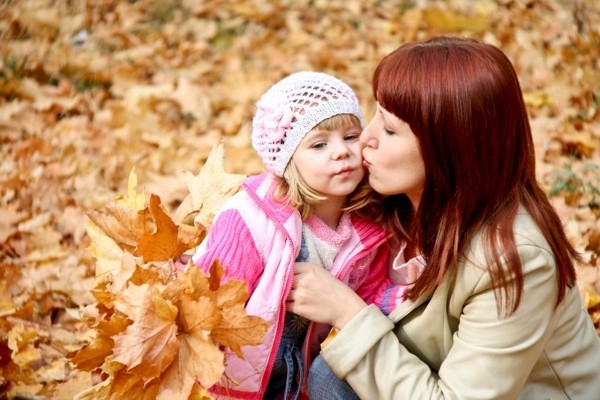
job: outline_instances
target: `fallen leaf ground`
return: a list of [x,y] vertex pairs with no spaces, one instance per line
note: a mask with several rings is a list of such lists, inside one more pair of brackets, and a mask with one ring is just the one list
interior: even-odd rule
[[481,38],[502,48],[512,60],[519,75],[530,114],[538,158],[538,176],[564,222],[569,237],[586,261],[578,267],[579,287],[597,327],[600,317],[600,3],[593,0],[453,0],[449,1],[267,0],[151,0],[129,1],[7,0],[0,2],[0,335],[0,395],[33,398],[67,398],[93,384],[87,375],[76,373],[66,355],[91,339],[89,327],[80,319],[80,308],[95,301],[90,292],[94,282],[95,262],[88,250],[90,240],[85,229],[86,213],[100,208],[127,191],[128,174],[134,168],[145,191],[158,195],[171,214],[188,193],[183,171],[199,172],[215,142],[223,141],[228,170],[245,175],[263,170],[249,143],[250,123],[257,97],[276,80],[293,71],[305,69],[327,71],[344,79],[357,91],[367,117],[373,112],[369,81],[380,58],[405,41],[440,34],[456,34]]

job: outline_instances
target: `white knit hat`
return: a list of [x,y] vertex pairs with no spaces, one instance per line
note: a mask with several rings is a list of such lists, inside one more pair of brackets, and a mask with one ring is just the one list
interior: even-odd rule
[[261,96],[257,104],[257,110],[253,120],[252,145],[268,169],[278,176],[282,177],[285,169],[298,146],[306,135],[317,125],[327,119],[340,114],[352,114],[358,118],[363,129],[365,124],[358,100],[351,88],[344,82],[326,73],[302,71],[294,73],[279,81]]

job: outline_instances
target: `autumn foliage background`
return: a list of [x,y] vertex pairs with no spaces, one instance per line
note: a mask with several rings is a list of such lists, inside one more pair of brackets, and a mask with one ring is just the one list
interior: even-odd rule
[[[530,116],[537,149],[538,176],[564,222],[568,236],[586,259],[578,268],[578,284],[596,328],[600,323],[600,68],[600,3],[594,0],[398,0],[394,1],[326,0],[122,0],[6,0],[0,2],[0,398],[71,398],[103,379],[75,365],[72,354],[99,337],[82,310],[107,301],[98,299],[98,258],[89,218],[119,204],[127,210],[142,195],[138,210],[147,210],[156,229],[158,217],[178,237],[168,220],[185,225],[176,211],[182,200],[200,184],[200,171],[215,143],[223,142],[226,170],[234,174],[255,174],[264,168],[250,147],[250,125],[256,99],[275,81],[296,70],[323,70],[345,79],[357,92],[368,118],[374,109],[369,82],[378,60],[403,42],[439,34],[479,37],[502,48],[517,68]],[[134,254],[139,241],[119,247],[131,252],[138,272],[127,277],[142,285],[158,278],[138,271],[165,269],[165,259],[150,268],[142,253]],[[134,167],[137,186],[129,177]],[[184,251],[193,240],[187,241],[177,252]]]

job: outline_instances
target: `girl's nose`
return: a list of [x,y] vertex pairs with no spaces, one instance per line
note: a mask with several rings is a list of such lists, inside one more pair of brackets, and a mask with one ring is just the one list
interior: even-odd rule
[[349,146],[344,142],[340,142],[342,143],[338,143],[333,153],[333,158],[336,160],[346,158],[350,155],[350,151]]

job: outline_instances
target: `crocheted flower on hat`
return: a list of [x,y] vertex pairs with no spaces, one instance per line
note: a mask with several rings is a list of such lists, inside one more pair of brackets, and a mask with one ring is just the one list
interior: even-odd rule
[[257,111],[255,121],[255,127],[261,131],[265,135],[274,142],[278,142],[284,138],[286,132],[291,126],[294,116],[292,109],[287,105],[285,96],[272,96],[272,97],[260,100],[257,104]]

